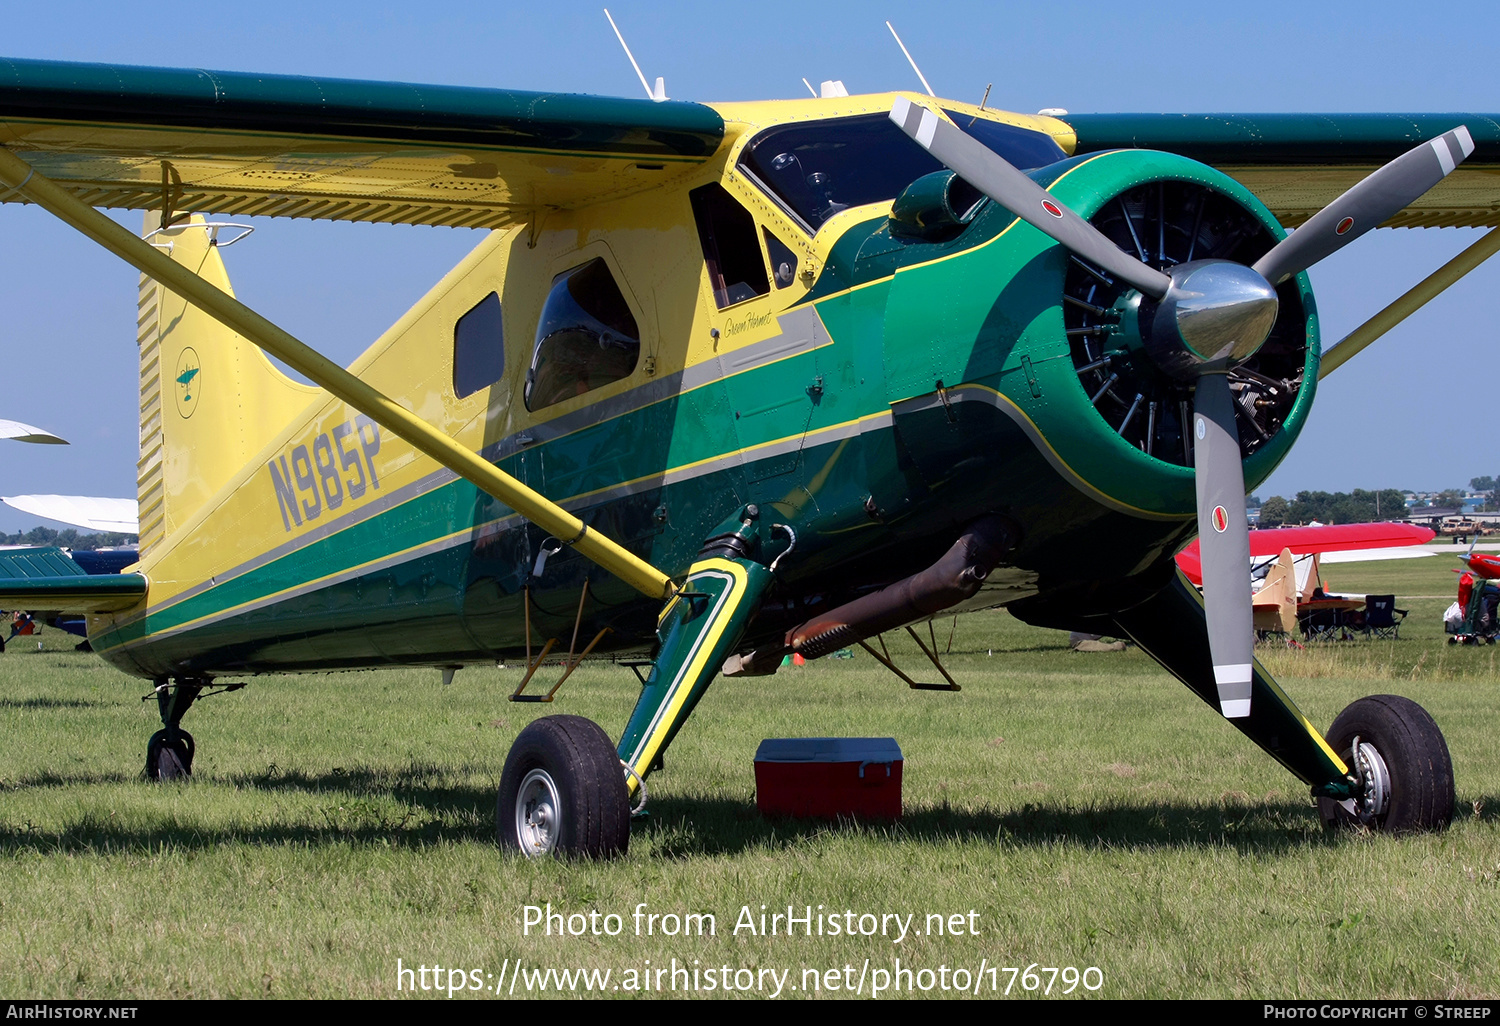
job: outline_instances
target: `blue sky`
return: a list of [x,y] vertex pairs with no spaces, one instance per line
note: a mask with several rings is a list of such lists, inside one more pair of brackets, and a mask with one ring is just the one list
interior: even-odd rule
[[[609,6],[648,77],[663,75],[673,99],[724,100],[805,96],[801,79],[841,78],[852,92],[919,87],[882,22],[892,19],[938,94],[976,101],[992,82],[991,105],[1025,111],[1058,106],[1074,111],[1500,111],[1500,85],[1492,70],[1500,8],[1452,2],[1430,19],[1408,3],[1258,3],[1230,13],[1222,4],[1171,7],[1073,2],[892,5],[841,2],[729,4],[616,2]],[[3,55],[638,96],[641,89],[597,3],[261,3],[217,6],[161,0],[148,6],[56,1],[7,12]],[[74,442],[70,447],[0,446],[0,495],[33,492],[133,495],[136,446],[135,272],[38,211],[0,207],[0,349],[7,371],[0,416],[48,427]],[[1362,487],[1443,488],[1500,471],[1484,389],[1500,371],[1490,297],[1500,294],[1500,263],[1492,261],[1324,382],[1303,439],[1259,493]],[[263,221],[254,236],[225,254],[238,296],[341,363],[350,361],[480,238],[465,230]],[[1373,233],[1312,271],[1326,339],[1337,339],[1473,240],[1478,231],[1393,230]],[[27,529],[40,521],[2,507],[0,531]]]

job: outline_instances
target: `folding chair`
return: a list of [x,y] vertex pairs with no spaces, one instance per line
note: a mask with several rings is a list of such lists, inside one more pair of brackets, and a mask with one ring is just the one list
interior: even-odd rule
[[1407,610],[1394,608],[1395,595],[1367,595],[1364,626],[1364,633],[1369,636],[1392,639],[1399,639],[1399,625],[1407,614]]

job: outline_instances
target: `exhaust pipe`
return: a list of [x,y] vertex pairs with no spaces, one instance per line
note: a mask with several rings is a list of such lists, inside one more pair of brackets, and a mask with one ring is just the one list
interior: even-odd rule
[[1016,539],[1011,523],[999,516],[987,516],[971,524],[944,556],[927,569],[817,617],[789,631],[784,642],[787,649],[811,660],[884,632],[930,617],[973,596]]

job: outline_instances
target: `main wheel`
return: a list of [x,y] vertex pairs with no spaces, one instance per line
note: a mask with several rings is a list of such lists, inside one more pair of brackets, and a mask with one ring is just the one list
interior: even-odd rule
[[[1328,736],[1329,744],[1366,784],[1365,795],[1348,803],[1319,798],[1321,814],[1327,825],[1362,824],[1383,832],[1400,833],[1442,829],[1451,822],[1455,798],[1452,763],[1443,735],[1429,714],[1420,705],[1400,696],[1384,695],[1365,697],[1351,704],[1335,719]],[[1359,751],[1354,751],[1354,739],[1359,738]]]
[[597,724],[578,716],[549,716],[533,722],[520,733],[507,758],[497,797],[497,837],[501,846],[535,857],[551,854],[603,858],[624,854],[628,848],[630,823],[629,797],[624,771],[613,744]]
[[166,730],[158,731],[149,739],[145,771],[146,778],[151,781],[161,781],[190,777],[195,748],[194,738],[187,732],[179,729],[177,741],[168,743]]

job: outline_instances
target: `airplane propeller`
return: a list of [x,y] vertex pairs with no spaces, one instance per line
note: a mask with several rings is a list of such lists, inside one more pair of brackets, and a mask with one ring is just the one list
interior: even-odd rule
[[1184,382],[1196,382],[1192,423],[1197,510],[1208,635],[1222,715],[1230,719],[1250,715],[1253,653],[1253,604],[1244,576],[1250,559],[1241,447],[1227,372],[1256,353],[1272,328],[1278,308],[1275,287],[1390,218],[1433,187],[1475,150],[1465,125],[1418,146],[1378,169],[1325,207],[1249,267],[1227,260],[1190,261],[1162,271],[1135,258],[998,154],[928,108],[898,96],[890,113],[891,120],[939,161],[996,202],[1085,261],[1127,283],[1157,302],[1141,314],[1146,351],[1164,372]]

